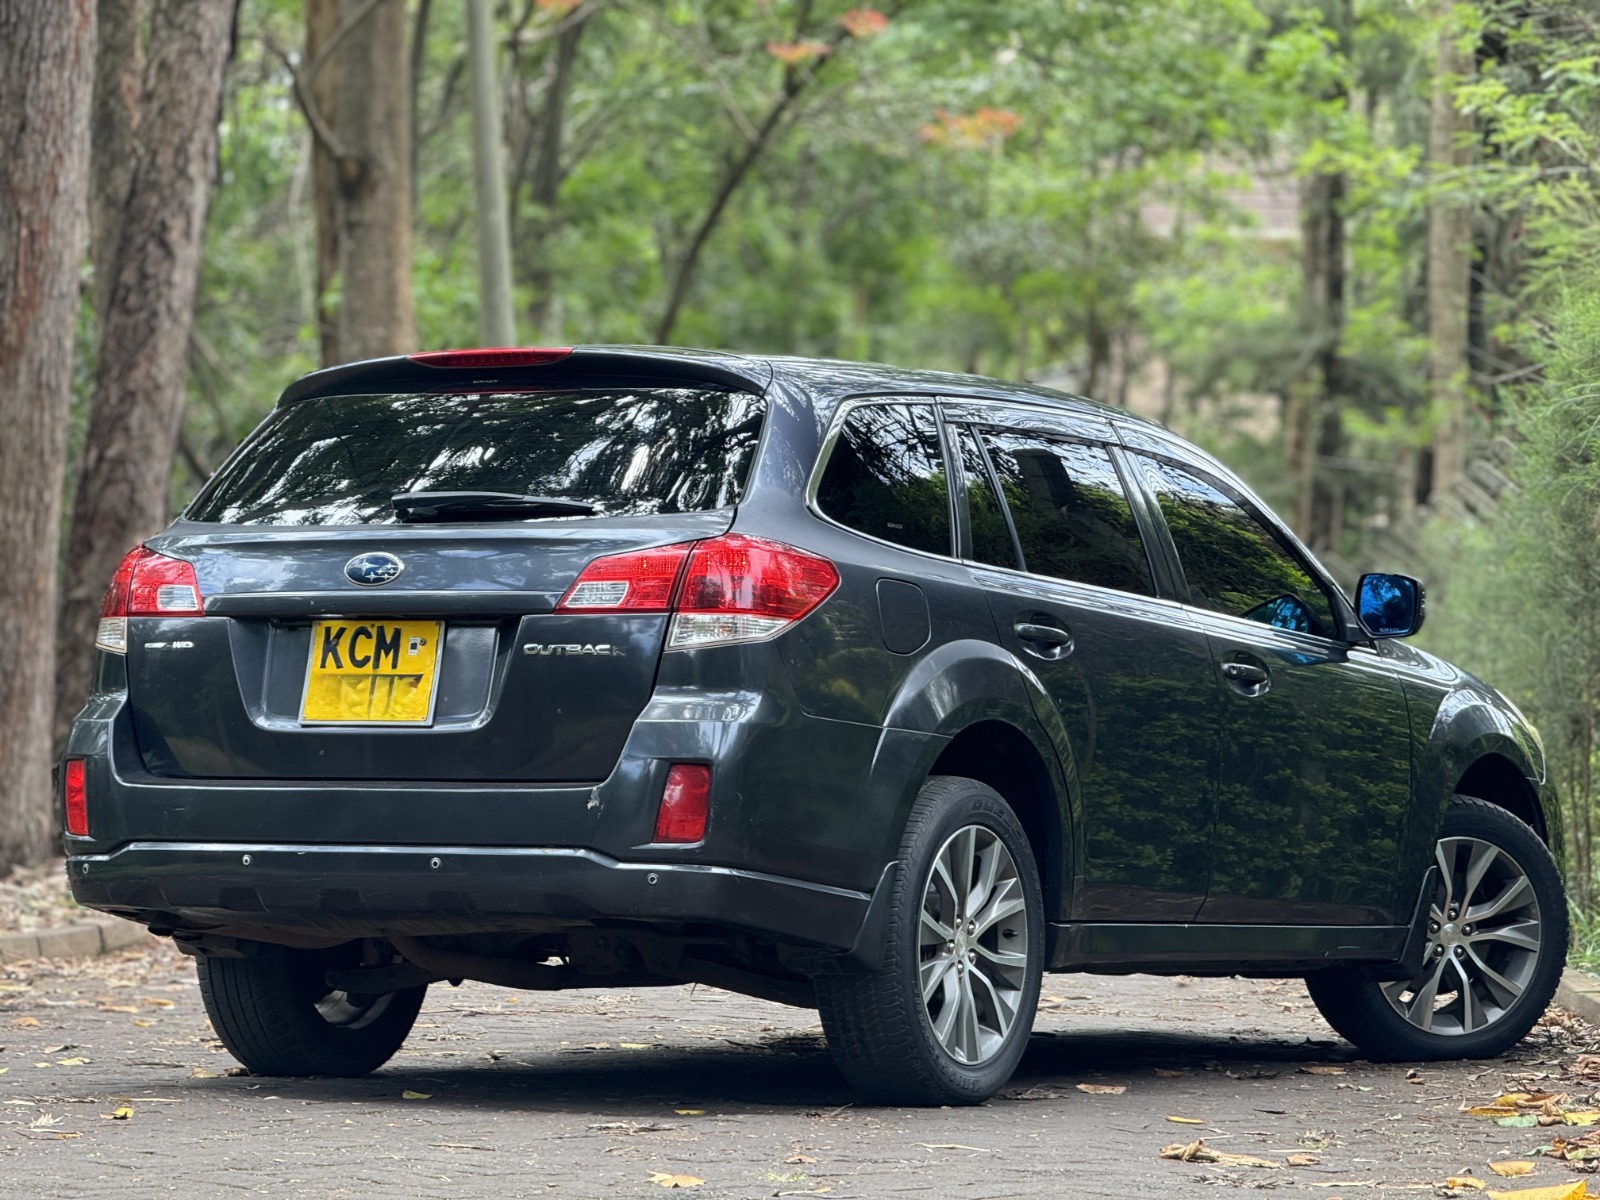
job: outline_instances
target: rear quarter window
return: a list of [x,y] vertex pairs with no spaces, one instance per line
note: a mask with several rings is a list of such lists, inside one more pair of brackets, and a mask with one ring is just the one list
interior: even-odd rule
[[338,396],[303,401],[275,411],[214,477],[184,515],[190,520],[229,524],[333,525],[394,523],[391,496],[414,491],[492,491],[565,498],[593,503],[599,516],[707,511],[739,502],[761,430],[765,401],[747,393],[700,389],[666,388],[489,394],[403,394]]

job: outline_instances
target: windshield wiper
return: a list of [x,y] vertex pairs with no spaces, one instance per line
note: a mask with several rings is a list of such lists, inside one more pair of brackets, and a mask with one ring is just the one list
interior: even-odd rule
[[393,495],[391,503],[399,519],[406,522],[509,519],[547,515],[586,516],[597,512],[597,504],[576,500],[488,491],[424,491]]

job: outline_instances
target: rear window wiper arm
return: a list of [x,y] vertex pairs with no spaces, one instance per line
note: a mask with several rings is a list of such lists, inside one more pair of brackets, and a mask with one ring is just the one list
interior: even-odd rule
[[489,491],[424,491],[398,494],[391,497],[391,503],[399,519],[406,522],[419,522],[482,519],[509,519],[545,515],[580,516],[593,515],[599,507],[595,504],[577,500]]

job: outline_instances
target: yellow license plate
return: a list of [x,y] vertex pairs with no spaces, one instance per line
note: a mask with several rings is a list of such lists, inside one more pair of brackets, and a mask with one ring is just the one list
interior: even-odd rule
[[313,623],[309,663],[301,711],[301,722],[349,724],[427,724],[432,721],[444,624],[436,620],[369,621],[320,620]]

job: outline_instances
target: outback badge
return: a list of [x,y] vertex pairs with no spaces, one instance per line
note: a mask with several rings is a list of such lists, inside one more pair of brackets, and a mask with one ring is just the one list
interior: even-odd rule
[[382,585],[392,581],[404,570],[404,564],[398,557],[387,552],[368,552],[354,557],[345,564],[344,573],[351,582],[361,586],[370,587]]

